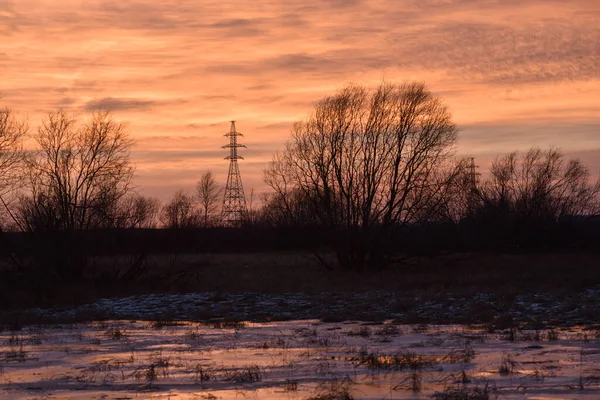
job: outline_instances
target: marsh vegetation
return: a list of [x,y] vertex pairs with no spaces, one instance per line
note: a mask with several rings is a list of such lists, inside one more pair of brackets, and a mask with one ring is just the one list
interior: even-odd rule
[[261,399],[310,399],[314,400],[431,398],[438,399],[553,398],[597,398],[600,394],[600,350],[600,326],[577,327],[535,331],[522,330],[510,341],[506,330],[491,330],[488,326],[432,325],[398,325],[391,322],[373,323],[354,322],[328,323],[313,320],[261,323],[237,321],[231,324],[213,320],[201,322],[174,321],[168,324],[140,321],[111,321],[64,325],[30,326],[18,331],[0,332],[0,396],[13,399],[55,396],[73,398],[108,397],[112,398],[167,397],[198,399],[234,399],[239,397]]

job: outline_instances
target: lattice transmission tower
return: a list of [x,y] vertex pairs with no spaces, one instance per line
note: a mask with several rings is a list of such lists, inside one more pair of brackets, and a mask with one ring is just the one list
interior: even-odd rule
[[478,167],[475,163],[474,157],[470,157],[470,159],[467,168],[468,185],[467,190],[468,190],[467,199],[467,211],[470,216],[476,208],[478,196],[479,184],[479,179],[480,173],[476,172]]
[[222,210],[222,220],[225,225],[234,226],[239,226],[247,213],[247,207],[240,173],[238,164],[238,160],[243,158],[237,154],[237,149],[241,147],[246,148],[246,146],[237,142],[238,136],[244,136],[236,130],[235,121],[231,121],[230,132],[223,136],[229,137],[230,143],[221,147],[230,149],[230,155],[224,158],[230,161],[228,177],[225,189]]
[[479,182],[479,175],[480,175],[477,171],[478,166],[475,163],[475,159],[474,157],[470,157],[468,166],[469,188],[473,192],[477,190]]

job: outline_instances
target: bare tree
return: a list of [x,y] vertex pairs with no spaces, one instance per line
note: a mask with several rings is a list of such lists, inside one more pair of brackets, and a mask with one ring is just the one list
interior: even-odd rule
[[83,230],[113,225],[115,216],[111,212],[119,201],[131,190],[130,184],[134,171],[129,159],[129,152],[132,142],[128,137],[122,124],[115,121],[109,112],[94,112],[84,124],[78,126],[77,119],[61,111],[50,113],[39,129],[35,138],[40,150],[32,154],[26,161],[27,184],[29,193],[22,197],[19,216],[21,225],[30,230]]
[[160,208],[160,203],[158,199],[135,194],[124,198],[120,201],[115,212],[114,222],[114,227],[121,228],[156,228],[158,216]]
[[269,226],[280,227],[301,227],[318,225],[319,221],[314,211],[313,205],[310,199],[305,197],[300,190],[291,190],[288,192],[282,193],[272,192],[263,194],[262,199],[262,205],[257,218],[263,223]]
[[440,166],[437,174],[441,174],[441,181],[447,182],[435,193],[435,200],[430,203],[431,206],[422,210],[424,216],[419,220],[427,220],[442,223],[458,223],[465,218],[472,217],[477,207],[478,201],[478,191],[476,174],[471,166],[472,164],[474,169],[474,159],[470,157],[466,157],[461,159],[451,161],[444,166]]
[[359,270],[378,263],[392,231],[396,228],[429,217],[425,210],[434,210],[455,173],[442,173],[440,169],[447,164],[458,133],[447,107],[420,83],[397,85],[382,83],[374,92],[359,86],[348,86],[335,95],[321,100],[308,118],[294,124],[291,140],[281,154],[276,156],[266,172],[267,182],[284,201],[292,190],[298,190],[310,200],[321,223],[330,229],[334,238],[338,263],[342,268]]
[[243,223],[244,225],[255,226],[259,221],[260,215],[259,208],[256,204],[256,196],[254,188],[251,188],[250,192],[248,196],[247,204],[247,208],[246,212],[244,216]]
[[18,119],[14,111],[5,107],[0,109],[0,202],[2,211],[0,225],[0,246],[3,252],[10,254],[10,260],[16,265],[20,267],[22,263],[15,255],[15,251],[10,242],[3,234],[4,230],[9,229],[14,225],[14,215],[13,211],[14,201],[19,198],[15,195],[22,183],[22,169],[24,154],[22,147],[22,142],[28,131],[27,121]]
[[12,194],[22,185],[22,166],[24,154],[22,148],[22,142],[28,131],[28,126],[26,121],[19,120],[11,109],[7,108],[0,108],[0,200],[6,212],[11,213],[10,205],[13,199]]
[[489,178],[485,181],[479,191],[481,202],[482,212],[493,212],[501,218],[514,218],[522,220],[539,221],[543,220],[556,221],[565,216],[580,216],[597,214],[599,210],[600,181],[592,182],[589,170],[577,159],[566,160],[564,154],[558,149],[554,148],[544,151],[538,148],[533,148],[521,155],[515,151],[495,160],[492,165]]
[[265,183],[273,189],[273,192],[264,194],[263,202],[262,217],[266,222],[275,226],[298,226],[313,225],[319,222],[311,198],[313,196],[306,195],[306,191],[302,190],[295,185],[293,181],[292,165],[285,160],[286,155],[280,152],[276,152],[268,167],[263,171]]
[[179,190],[174,196],[172,200],[163,206],[160,219],[164,227],[168,229],[193,228],[199,227],[202,223],[202,216],[195,207],[193,197],[185,194],[183,190]]
[[88,256],[79,231],[114,226],[118,204],[129,193],[133,170],[129,158],[129,152],[132,142],[128,137],[122,124],[115,121],[109,112],[103,111],[92,113],[84,123],[78,124],[78,120],[62,111],[49,113],[34,138],[38,146],[25,160],[23,193],[13,216],[21,229],[36,233],[31,238],[36,260],[43,272],[49,273],[63,280],[76,281],[82,278],[88,260]]
[[209,227],[218,224],[219,218],[218,211],[219,213],[219,205],[222,200],[221,196],[223,190],[219,187],[214,178],[211,171],[208,171],[203,174],[200,180],[197,184],[196,189],[202,213],[202,225],[205,227]]

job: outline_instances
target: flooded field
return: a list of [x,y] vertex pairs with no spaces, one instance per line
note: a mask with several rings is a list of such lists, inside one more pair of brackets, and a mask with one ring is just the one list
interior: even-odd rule
[[144,399],[148,398],[207,399],[311,399],[315,400],[356,399],[471,399],[504,398],[527,399],[600,398],[600,331],[583,327],[530,330],[509,329],[495,330],[482,326],[395,325],[390,323],[369,324],[357,322],[327,323],[311,320],[265,323],[225,322],[216,320],[208,323],[118,321],[25,328],[20,331],[0,331],[0,399]]

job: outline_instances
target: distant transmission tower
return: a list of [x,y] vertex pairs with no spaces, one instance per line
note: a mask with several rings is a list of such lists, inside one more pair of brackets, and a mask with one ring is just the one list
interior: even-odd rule
[[470,157],[468,168],[469,184],[469,189],[472,191],[476,191],[478,186],[479,180],[479,175],[480,175],[477,171],[477,167],[479,167],[475,164],[475,160],[474,157]]
[[468,184],[467,205],[468,209],[467,212],[471,215],[474,211],[476,207],[478,195],[479,183],[479,175],[480,175],[477,171],[477,166],[474,157],[470,157],[469,163],[467,167],[468,171]]
[[230,138],[230,143],[221,147],[230,149],[230,155],[224,158],[230,161],[229,171],[224,195],[222,211],[222,220],[224,224],[231,226],[239,226],[247,212],[245,197],[240,173],[238,165],[238,159],[244,159],[237,154],[237,150],[240,146],[246,148],[246,146],[237,142],[237,136],[244,136],[235,129],[235,121],[231,121],[230,133],[223,135]]

